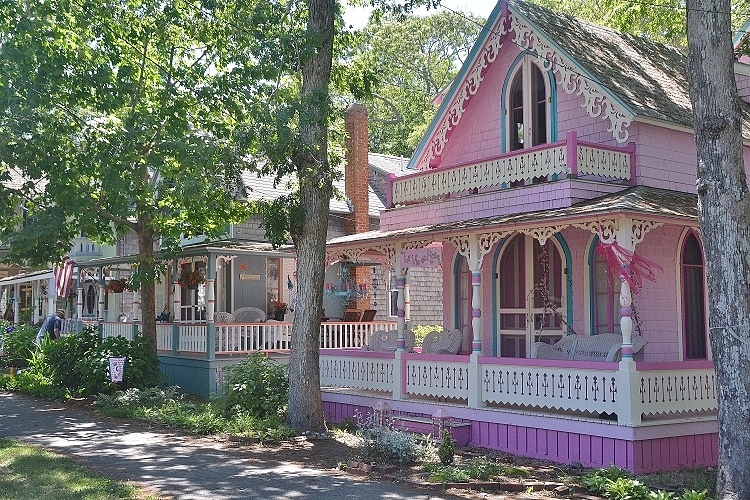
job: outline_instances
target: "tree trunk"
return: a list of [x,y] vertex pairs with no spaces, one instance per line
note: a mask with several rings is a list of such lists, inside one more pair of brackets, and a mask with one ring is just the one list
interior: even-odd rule
[[319,374],[319,342],[325,267],[325,245],[328,223],[329,203],[333,192],[328,157],[328,118],[330,108],[328,90],[332,60],[335,0],[307,0],[309,14],[308,29],[319,37],[317,51],[302,65],[302,107],[300,122],[301,147],[293,156],[300,184],[300,203],[304,213],[304,221],[300,223],[292,221],[291,231],[297,253],[298,299],[292,334],[292,343],[289,364],[290,380],[287,423],[296,430],[318,432],[325,430]]
[[687,4],[688,72],[698,158],[698,174],[699,214],[706,260],[709,295],[709,337],[717,374],[719,441],[717,498],[750,499],[750,279],[750,202],[743,160],[740,107],[734,76],[730,18],[730,2],[726,0],[689,0]]
[[[156,314],[155,285],[153,279],[147,279],[142,281],[142,285],[139,289],[141,304],[141,312],[142,320],[141,329],[143,334],[151,338],[153,342],[154,350],[156,350]],[[150,220],[150,216],[141,215],[138,218],[136,229],[136,233],[138,240],[139,257],[138,261],[139,271],[147,271],[149,276],[153,276],[154,258],[154,231],[148,227]]]

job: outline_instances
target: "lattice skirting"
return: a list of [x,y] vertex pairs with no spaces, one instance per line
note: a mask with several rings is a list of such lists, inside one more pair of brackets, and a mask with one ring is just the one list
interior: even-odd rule
[[[606,423],[537,416],[494,410],[473,410],[458,406],[429,404],[419,402],[386,400],[394,411],[432,415],[441,407],[458,419],[471,422],[471,434],[468,445],[495,449],[522,456],[554,461],[563,464],[579,462],[585,467],[607,467],[612,464],[635,473],[646,473],[716,465],[718,454],[718,435],[715,422],[668,424],[638,428],[629,428]],[[380,400],[375,397],[341,394],[323,391],[324,416],[330,423],[341,423],[347,418],[353,419],[356,412],[363,416],[373,412],[373,406]]]

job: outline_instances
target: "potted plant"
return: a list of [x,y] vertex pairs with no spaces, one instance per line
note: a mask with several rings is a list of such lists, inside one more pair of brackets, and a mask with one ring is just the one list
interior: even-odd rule
[[190,289],[196,288],[200,284],[206,284],[206,279],[203,273],[198,270],[191,270],[188,268],[183,268],[178,278],[178,282],[182,287],[186,287]]
[[104,286],[105,291],[111,293],[121,293],[127,290],[131,290],[130,284],[127,279],[116,279],[112,278]]
[[283,321],[286,313],[288,310],[288,304],[284,302],[278,301],[273,301],[274,311],[274,316],[276,320]]

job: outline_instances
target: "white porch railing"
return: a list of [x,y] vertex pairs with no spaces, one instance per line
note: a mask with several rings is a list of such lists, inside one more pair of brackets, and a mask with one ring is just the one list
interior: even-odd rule
[[173,325],[170,323],[157,323],[156,330],[157,350],[171,351],[173,344]]
[[419,172],[397,178],[393,176],[389,178],[389,207],[423,202],[455,195],[510,187],[512,183],[522,181],[530,182],[535,179],[546,178],[552,180],[573,174],[594,176],[601,179],[633,180],[634,152],[633,148],[612,148],[590,143],[578,143],[575,133],[569,133],[563,141],[512,152],[477,163]]
[[618,424],[632,426],[647,425],[650,421],[676,419],[683,421],[698,421],[713,418],[717,408],[715,374],[710,362],[684,363],[637,363],[633,371],[630,363],[582,362],[479,357],[476,364],[472,364],[468,355],[445,355],[401,354],[403,363],[395,365],[395,354],[336,350],[321,352],[321,385],[380,391],[393,394],[397,384],[404,388],[403,397],[446,399],[469,406],[472,391],[479,391],[477,408],[486,406],[576,417],[600,418],[603,414],[616,415]]
[[121,336],[131,340],[133,339],[133,323],[129,322],[102,322],[102,338]]
[[396,322],[390,321],[376,321],[372,322],[357,322],[353,323],[343,322],[325,322],[321,324],[320,348],[360,348],[364,345],[369,344],[369,339],[375,331],[382,330],[395,330],[397,326]]

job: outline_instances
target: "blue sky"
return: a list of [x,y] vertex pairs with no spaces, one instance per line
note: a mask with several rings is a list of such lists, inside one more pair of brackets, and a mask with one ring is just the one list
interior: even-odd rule
[[[489,0],[442,0],[441,4],[448,8],[458,11],[471,13],[477,16],[480,16],[486,19],[492,11],[497,1]],[[345,5],[346,10],[344,17],[347,23],[352,25],[356,28],[361,28],[366,24],[368,14],[370,9],[360,8],[356,8]]]

